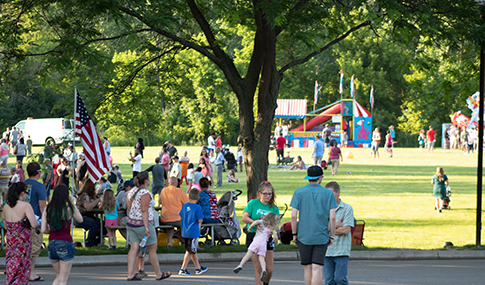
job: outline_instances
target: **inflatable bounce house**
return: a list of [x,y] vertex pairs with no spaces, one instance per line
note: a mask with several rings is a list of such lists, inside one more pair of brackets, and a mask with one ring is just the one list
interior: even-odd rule
[[[329,124],[329,126],[332,130],[332,136],[340,145],[342,136],[346,133],[348,140],[347,147],[370,147],[372,136],[372,115],[354,99],[346,99],[340,100],[309,113],[306,113],[306,100],[293,100],[277,99],[278,106],[275,114],[275,118],[284,119],[305,119],[303,124],[291,130],[286,138],[289,144],[293,147],[312,147],[316,136],[322,133],[325,124]],[[312,119],[307,121],[308,117]]]

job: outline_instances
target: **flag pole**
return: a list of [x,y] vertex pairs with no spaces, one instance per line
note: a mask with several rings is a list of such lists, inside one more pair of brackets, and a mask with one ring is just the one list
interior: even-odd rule
[[[74,158],[74,153],[76,152],[75,147],[75,122],[73,125],[72,123],[75,119],[76,105],[76,99],[77,87],[75,87],[74,98],[74,99],[73,119],[71,123],[72,132],[72,136],[73,143],[72,141],[73,150],[71,156],[72,154],[72,158]],[[72,169],[72,179],[74,188],[72,193],[74,194],[76,189],[76,181],[75,183],[74,173],[75,169]],[[74,162],[73,160],[72,166],[74,166]]]

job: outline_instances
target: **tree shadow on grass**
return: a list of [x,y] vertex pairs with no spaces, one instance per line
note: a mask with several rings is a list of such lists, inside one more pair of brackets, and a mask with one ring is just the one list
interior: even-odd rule
[[[380,219],[366,218],[368,219],[364,219],[366,227],[371,226],[374,228],[377,227],[386,227],[398,228],[409,227],[415,232],[420,227],[424,227],[435,226],[438,224],[441,226],[457,226],[457,221],[453,219],[444,219],[439,221],[427,219],[395,219],[390,220],[388,219],[384,220]],[[462,221],[465,222],[467,221]]]

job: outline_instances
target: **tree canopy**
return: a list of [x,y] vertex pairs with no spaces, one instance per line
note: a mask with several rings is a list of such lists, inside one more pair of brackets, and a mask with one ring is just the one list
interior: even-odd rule
[[[237,140],[243,147],[247,172],[248,198],[254,198],[259,184],[267,178],[269,138],[280,87],[292,89],[292,82],[282,84],[285,76],[302,79],[302,73],[293,72],[317,59],[320,74],[338,76],[338,69],[345,68],[382,82],[382,104],[392,106],[408,102],[404,108],[411,108],[414,100],[408,100],[403,92],[412,90],[399,73],[409,73],[406,64],[426,70],[431,58],[444,63],[450,53],[459,57],[475,50],[471,42],[484,43],[484,24],[474,0],[441,1],[437,0],[374,0],[370,1],[292,0],[244,0],[240,1],[180,0],[154,2],[137,0],[111,0],[25,1],[19,0],[2,3],[0,23],[0,53],[2,57],[2,77],[4,85],[18,79],[20,67],[31,58],[41,57],[38,79],[51,76],[46,70],[55,70],[59,73],[69,70],[72,77],[54,84],[68,86],[73,85],[90,90],[87,102],[106,123],[139,128],[147,133],[161,130],[153,121],[176,120],[194,130],[197,139],[204,138],[214,127],[231,131],[235,124],[239,127]],[[378,39],[380,32],[386,35],[385,41],[378,41],[381,45],[398,44],[382,53],[375,47],[376,41],[363,31],[372,32]],[[451,83],[463,75],[456,68],[457,74],[443,77]],[[401,50],[411,51],[411,56],[424,61],[410,60],[402,55]],[[368,89],[369,82],[358,82],[357,89]],[[238,122],[223,122],[228,116],[238,118]],[[335,83],[326,83],[326,87],[330,92]],[[167,106],[181,103],[179,110]],[[179,113],[188,113],[193,115],[181,118]],[[83,72],[74,74],[73,69],[80,68]],[[151,112],[147,109],[164,110],[166,112]],[[151,113],[148,118],[141,117],[147,112]],[[165,134],[175,136],[176,130]],[[471,63],[477,57],[470,56]]]

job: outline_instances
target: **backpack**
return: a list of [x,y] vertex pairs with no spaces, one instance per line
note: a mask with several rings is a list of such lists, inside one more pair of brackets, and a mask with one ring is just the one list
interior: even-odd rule
[[112,170],[111,170],[108,175],[107,180],[111,183],[117,183],[117,177],[116,173]]

